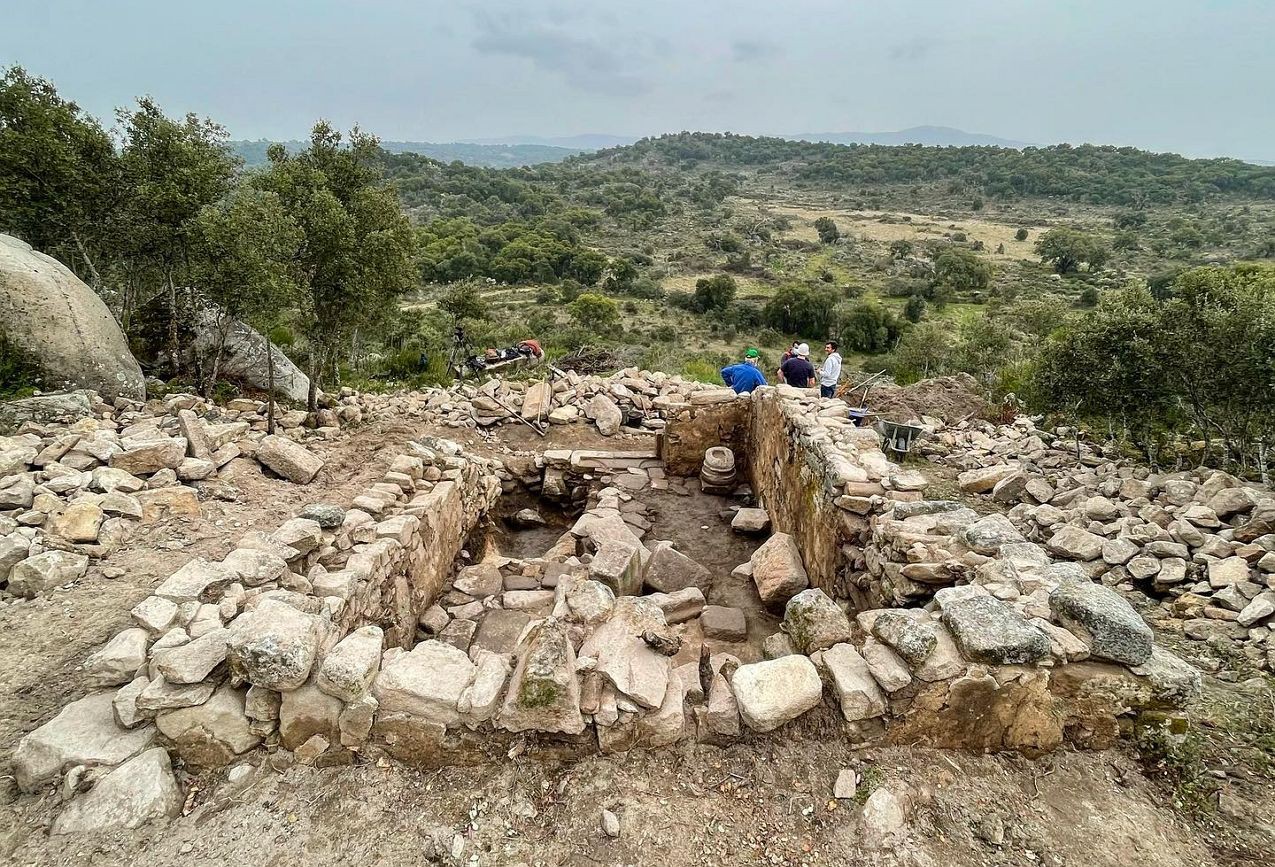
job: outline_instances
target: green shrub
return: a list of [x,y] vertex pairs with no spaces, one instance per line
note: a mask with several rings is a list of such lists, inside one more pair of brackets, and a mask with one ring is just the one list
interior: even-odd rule
[[0,333],[0,398],[7,399],[26,397],[31,396],[41,385],[40,369],[33,360]]

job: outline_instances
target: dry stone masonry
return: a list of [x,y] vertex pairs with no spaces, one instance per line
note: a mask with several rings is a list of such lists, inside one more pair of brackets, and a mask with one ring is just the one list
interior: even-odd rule
[[[968,479],[990,497],[1023,498],[1049,484],[1058,519],[1041,524],[1046,502],[1021,501],[1007,517],[925,497],[926,473],[888,458],[878,435],[845,419],[844,404],[780,385],[745,395],[630,371],[612,379],[582,378],[524,390],[493,380],[462,400],[455,391],[384,398],[347,394],[339,406],[371,414],[400,411],[458,427],[500,420],[480,399],[493,394],[533,419],[571,409],[609,436],[626,424],[661,433],[655,445],[615,451],[563,450],[486,460],[445,439],[422,437],[393,461],[383,480],[344,505],[317,502],[270,532],[249,533],[221,562],[192,559],[132,610],[132,622],[84,662],[97,689],[24,738],[13,760],[19,787],[31,792],[69,775],[94,775],[93,802],[75,798],[58,822],[80,831],[172,813],[170,757],[193,767],[222,767],[255,748],[286,749],[302,762],[335,764],[378,755],[421,766],[488,761],[533,748],[560,755],[664,747],[687,739],[720,745],[777,732],[812,713],[835,724],[849,743],[885,742],[1040,753],[1064,744],[1106,747],[1131,725],[1159,723],[1192,700],[1199,688],[1199,673],[1155,643],[1150,628],[1115,588],[1134,581],[1127,565],[1156,541],[1177,546],[1216,595],[1234,589],[1235,619],[1201,618],[1236,628],[1265,590],[1247,595],[1263,499],[1249,504],[1212,479],[1190,492],[1156,481],[1182,503],[1160,503],[1166,522],[1126,520],[1135,509],[1111,499],[1133,475],[1092,472],[1110,508],[1074,493],[1095,468],[1062,463],[1041,475],[979,453]],[[140,492],[158,474],[235,442],[277,473],[301,483],[314,476],[313,456],[291,438],[263,438],[255,419],[208,422],[194,403],[147,414],[129,405],[104,409],[66,441],[62,458],[104,429],[111,448],[72,463],[91,493],[95,471],[128,469],[120,479]],[[730,448],[742,507],[727,512],[723,528],[756,540],[755,552],[728,576],[716,574],[669,541],[654,538],[646,496],[698,475],[708,447]],[[528,491],[573,513],[574,521],[536,557],[506,557],[482,531],[501,494]],[[48,486],[51,461],[36,462],[63,434],[29,427],[4,450],[17,485]],[[780,630],[752,636],[744,609],[708,602],[720,581],[747,581]],[[88,536],[94,521],[67,508],[49,509],[45,521],[65,535]],[[930,443],[933,460],[961,459],[960,430],[940,432]],[[1206,540],[1199,505],[1235,524]],[[77,568],[72,560],[37,567],[0,550],[22,573]],[[1166,525],[1200,529],[1194,555]],[[707,485],[726,486],[720,456]],[[521,510],[514,523],[543,523],[535,510]]]

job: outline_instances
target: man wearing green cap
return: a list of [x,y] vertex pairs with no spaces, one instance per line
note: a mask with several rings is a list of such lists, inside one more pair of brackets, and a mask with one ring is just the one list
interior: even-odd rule
[[765,377],[758,368],[760,361],[760,355],[757,349],[749,348],[746,352],[743,362],[728,366],[721,370],[721,375],[723,382],[737,393],[750,393],[756,388],[767,384]]

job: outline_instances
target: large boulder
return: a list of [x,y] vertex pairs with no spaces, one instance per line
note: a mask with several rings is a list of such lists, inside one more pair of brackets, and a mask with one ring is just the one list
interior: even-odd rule
[[236,619],[229,635],[227,656],[233,676],[259,687],[280,691],[295,689],[306,683],[329,624],[322,617],[303,613],[280,599],[264,599],[253,611]]
[[478,669],[464,652],[440,641],[429,640],[417,644],[410,652],[397,654],[385,661],[373,684],[373,693],[383,714],[405,714],[442,725],[454,725],[461,721],[457,702],[473,681]]
[[108,398],[123,397],[139,400],[145,399],[145,384],[140,366],[132,355],[120,327],[101,298],[63,264],[11,236],[0,234],[0,336],[42,371],[45,386],[56,387],[67,385],[93,389]]
[[1036,662],[1049,656],[1050,645],[1046,636],[1032,625],[1012,606],[990,595],[973,595],[955,598],[942,604],[942,619],[951,631],[963,654],[972,661],[996,665],[1010,665]]
[[15,595],[32,598],[55,587],[83,577],[87,572],[88,560],[87,555],[57,550],[51,550],[30,557],[17,563],[10,571],[8,591]]
[[712,588],[712,575],[705,567],[673,548],[671,542],[657,542],[647,564],[643,579],[646,585],[656,591],[664,593],[674,593],[693,587],[697,588],[706,593]]
[[618,433],[623,422],[624,415],[614,401],[602,394],[594,396],[585,408],[586,415],[594,421],[600,433],[604,436],[611,436]]
[[1103,585],[1086,581],[1065,581],[1051,593],[1049,598],[1052,611],[1060,623],[1084,642],[1093,656],[1134,666],[1143,664],[1152,655],[1153,631],[1127,601],[1113,590]]
[[205,768],[224,766],[259,743],[261,738],[253,732],[245,710],[245,692],[224,684],[203,704],[171,710],[156,715],[156,725],[160,733],[170,742],[177,753],[187,764]]
[[356,630],[338,642],[323,660],[317,679],[317,687],[327,694],[348,702],[356,700],[368,691],[379,670],[382,656],[383,632],[379,626],[369,625]]
[[1047,550],[1054,555],[1072,560],[1091,561],[1100,558],[1106,539],[1076,526],[1068,525],[1058,530],[1046,543]]
[[847,721],[853,722],[883,715],[886,711],[886,698],[873,675],[867,662],[849,643],[840,643],[822,652],[823,665],[827,671],[844,716]]
[[324,466],[323,460],[293,440],[277,435],[269,435],[262,440],[256,453],[257,460],[272,471],[296,484],[309,484]]
[[[247,324],[225,316],[215,308],[206,308],[202,311],[199,327],[191,348],[198,354],[209,355],[214,351],[223,333],[225,342],[219,368],[222,374],[243,381],[253,387],[264,390],[268,388],[267,340]],[[269,351],[273,358],[275,394],[298,402],[307,401],[310,379],[276,346],[269,343]]]
[[851,640],[851,631],[848,617],[835,602],[822,591],[815,587],[801,592],[788,601],[785,611],[784,628],[795,648],[802,653],[809,654]]
[[770,731],[814,708],[822,700],[822,683],[816,668],[808,657],[801,655],[789,655],[777,659],[742,665],[735,672],[731,684],[743,720],[750,729],[761,732]]
[[552,619],[534,626],[519,649],[517,665],[499,713],[498,723],[500,727],[512,732],[537,731],[578,734],[584,730],[585,723],[580,710],[580,688],[575,669],[576,656],[566,629]]
[[751,556],[752,576],[760,597],[764,604],[775,606],[785,604],[792,597],[807,587],[809,582],[797,545],[791,536],[785,533],[775,533]]

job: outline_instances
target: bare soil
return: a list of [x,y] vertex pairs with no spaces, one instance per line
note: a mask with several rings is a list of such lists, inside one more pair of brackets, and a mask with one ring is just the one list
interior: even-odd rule
[[[293,765],[287,753],[251,752],[252,775],[232,786],[223,771],[180,777],[188,793],[187,814],[167,822],[90,838],[51,837],[47,830],[59,806],[56,791],[19,796],[10,776],[0,780],[0,863],[19,865],[416,865],[431,864],[540,865],[942,865],[1255,865],[1275,862],[1275,788],[1269,775],[1221,767],[1214,803],[1203,813],[1174,808],[1180,790],[1145,773],[1128,751],[1062,752],[1032,762],[1016,755],[983,756],[918,748],[855,750],[830,711],[810,715],[774,734],[722,749],[687,742],[669,749],[563,761],[529,741],[524,752],[497,764],[422,771],[360,759],[354,766],[320,769]],[[123,577],[106,581],[98,568],[69,589],[0,609],[0,751],[7,757],[21,737],[89,690],[79,666],[88,654],[128,622],[128,610],[191,555],[220,557],[244,531],[272,528],[309,501],[345,502],[382,473],[397,444],[430,432],[453,437],[488,455],[549,446],[644,447],[650,438],[602,440],[585,425],[554,428],[546,441],[522,427],[504,427],[495,441],[469,432],[375,423],[317,447],[328,463],[317,482],[302,488],[247,472],[236,478],[239,501],[205,503],[201,518],[151,526],[103,563],[126,569]],[[733,535],[702,499],[645,491],[638,497],[658,510],[650,538],[669,538],[720,576],[748,558],[753,541]],[[911,804],[904,832],[879,850],[864,844],[857,803],[832,799],[832,784],[841,768],[857,768],[862,779],[859,801],[875,786],[887,785]],[[598,829],[603,807],[620,815],[621,836],[611,840]],[[747,603],[747,587],[723,584],[718,603]],[[759,607],[750,613],[750,628],[774,630]],[[1208,719],[1218,732],[1229,725],[1225,711],[1212,710]]]
[[[922,414],[939,418],[952,425],[967,419],[984,417],[991,409],[976,381],[966,373],[953,376],[937,377],[923,380],[908,386],[900,386],[890,383],[868,385],[866,406],[880,417],[903,423],[920,418]],[[864,390],[858,389],[844,395],[851,404],[860,405]]]

